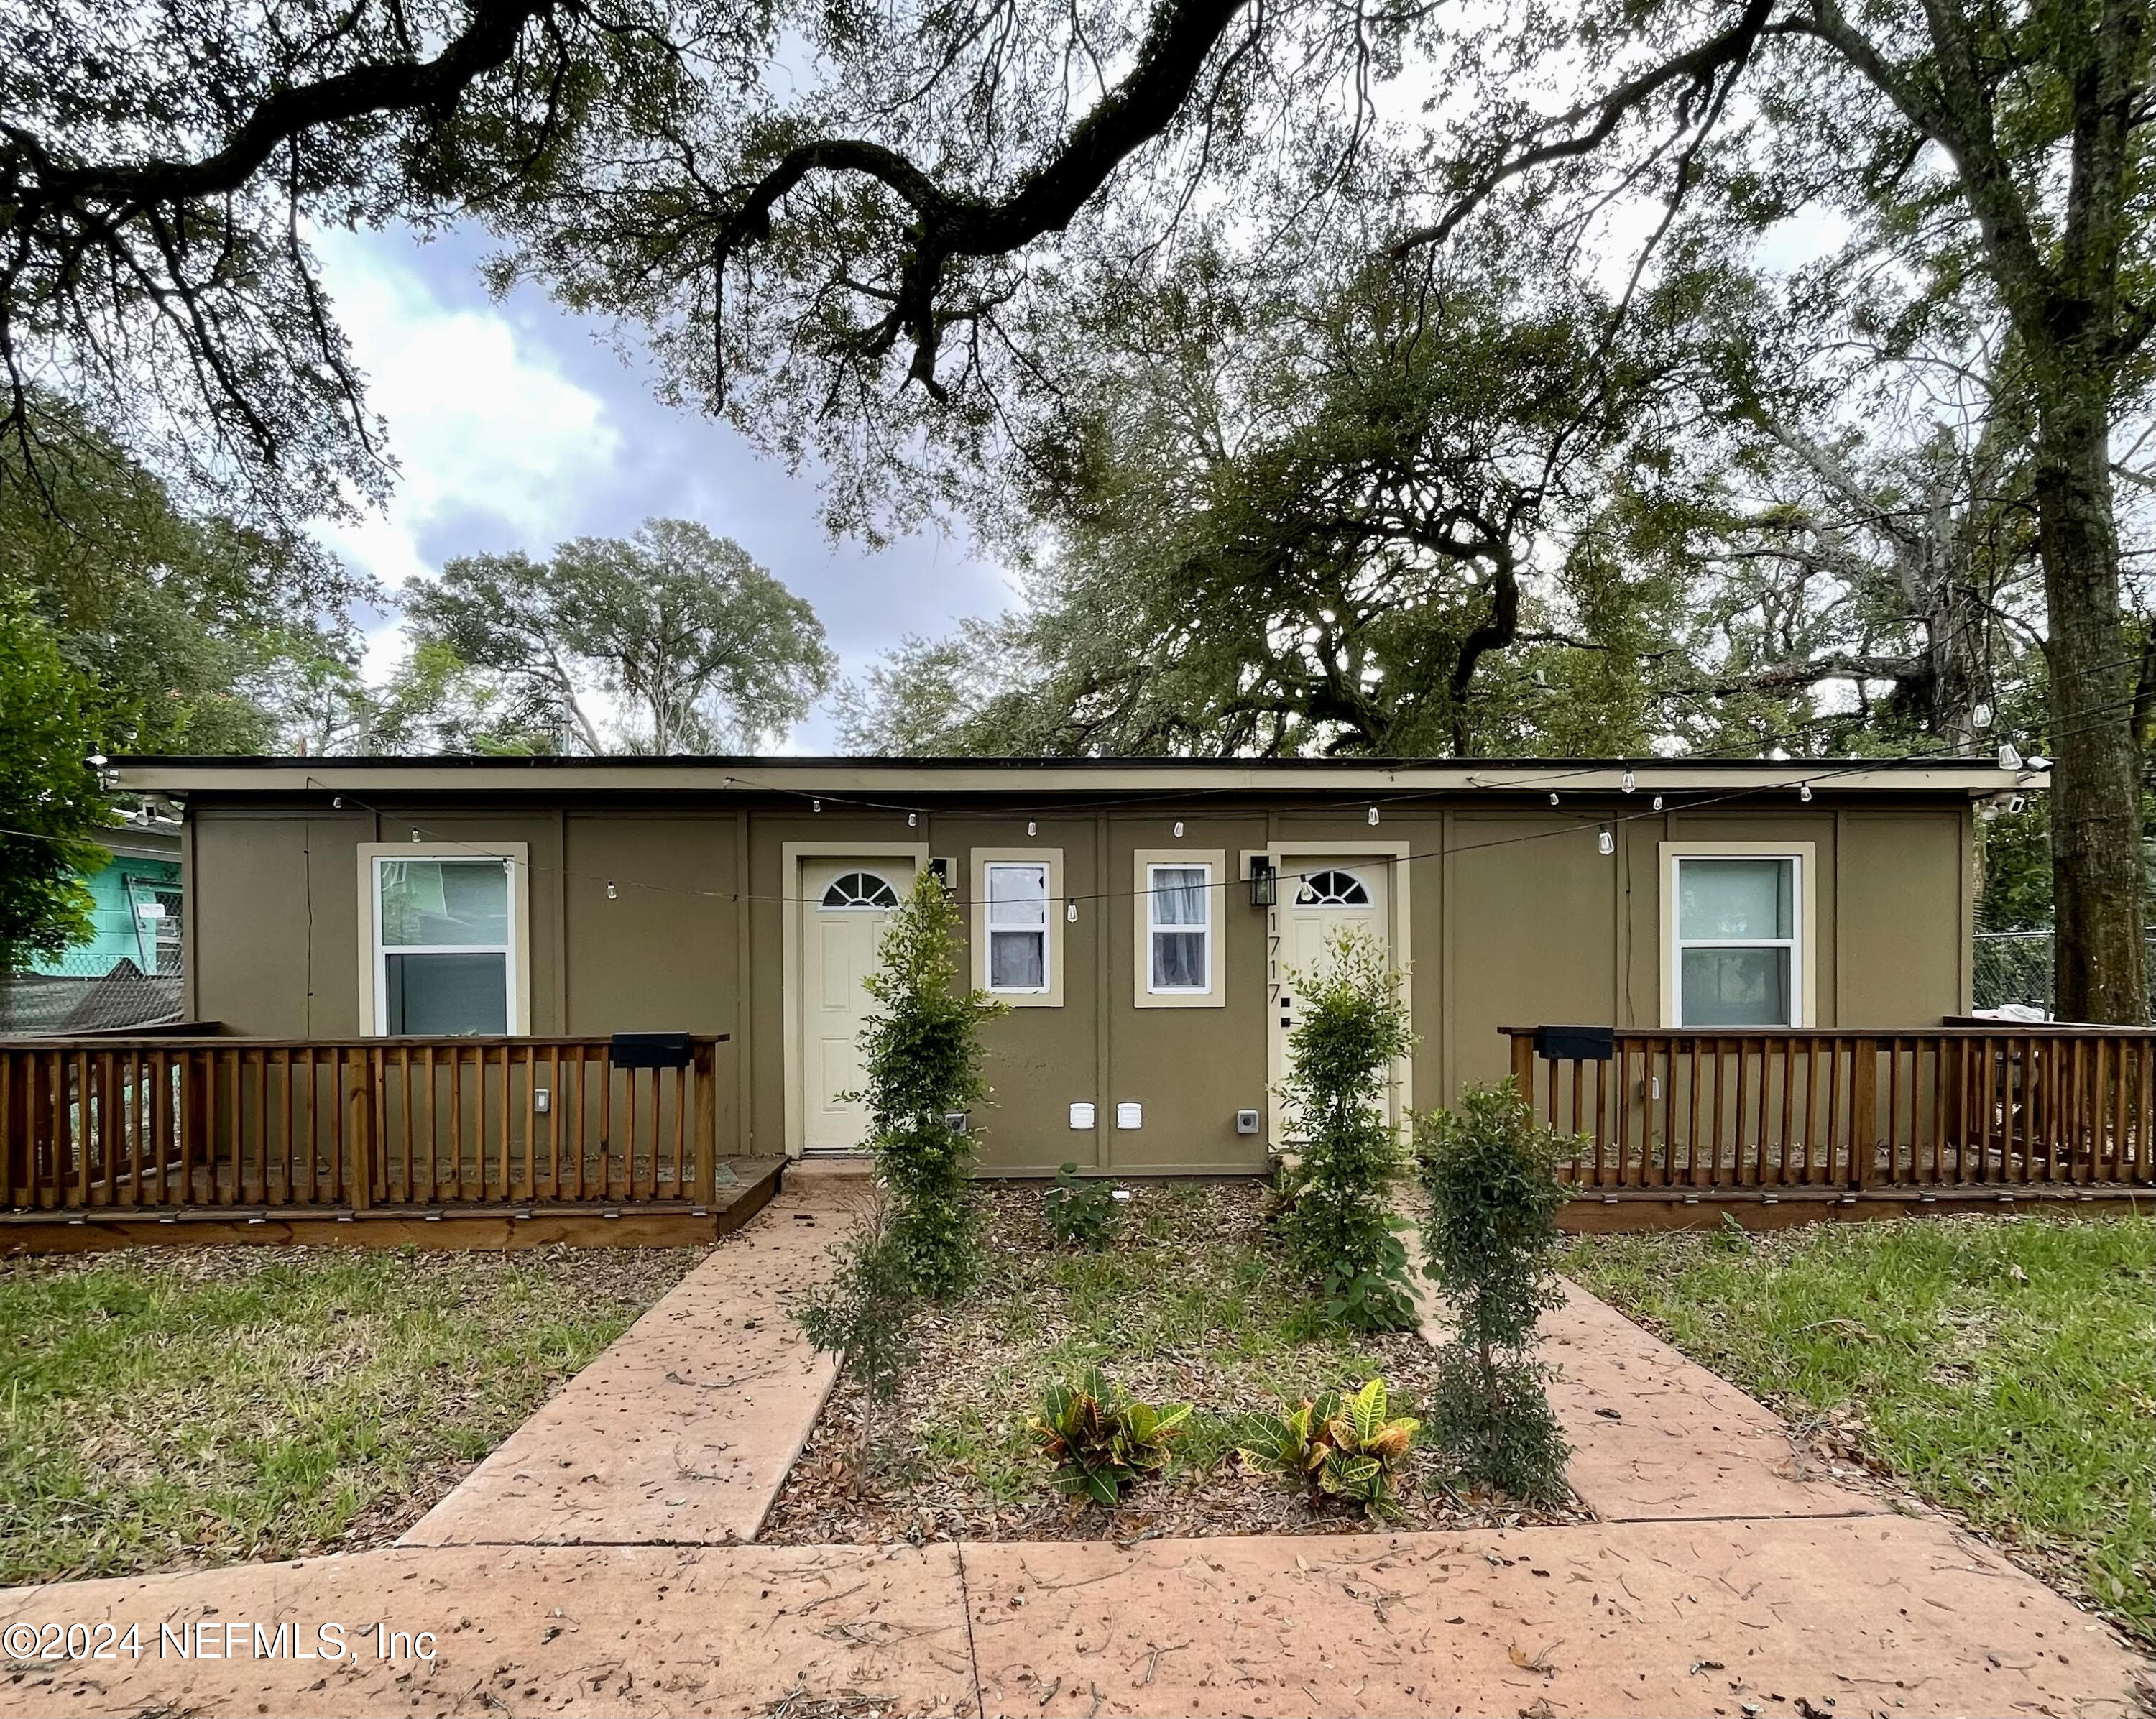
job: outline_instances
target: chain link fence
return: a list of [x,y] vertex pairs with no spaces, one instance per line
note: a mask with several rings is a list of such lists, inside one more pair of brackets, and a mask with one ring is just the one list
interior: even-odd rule
[[[1986,1010],[2016,1003],[2041,1009],[2048,1019],[2054,1006],[2053,932],[2046,930],[1976,933],[1974,941],[1974,997],[1975,1008]],[[2150,934],[2145,967],[2150,977],[2149,1018],[2156,1021],[2156,933]]]
[[75,1033],[157,1024],[178,1019],[181,1007],[181,976],[175,961],[167,971],[146,974],[132,960],[72,952],[52,964],[59,972],[17,972],[0,974],[0,1035],[63,1036]]

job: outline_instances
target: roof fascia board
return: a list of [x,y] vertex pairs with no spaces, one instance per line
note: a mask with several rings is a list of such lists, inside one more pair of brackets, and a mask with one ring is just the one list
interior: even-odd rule
[[1827,761],[1689,767],[1682,761],[1583,767],[1491,763],[1346,768],[1199,763],[1132,768],[1108,764],[1026,770],[1023,766],[891,762],[623,763],[592,759],[531,766],[372,761],[213,761],[117,760],[111,769],[124,792],[286,797],[342,792],[357,793],[699,794],[957,795],[1081,797],[1111,793],[1355,796],[1438,793],[1466,796],[1622,793],[1629,773],[1634,794],[1789,788],[1808,780],[1835,793],[1987,794],[2050,785],[2048,773],[1965,764],[1854,769]]

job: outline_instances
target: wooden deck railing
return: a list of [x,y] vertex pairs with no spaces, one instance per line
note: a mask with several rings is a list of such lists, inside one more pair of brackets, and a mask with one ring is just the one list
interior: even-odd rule
[[1537,1056],[1533,1029],[1511,1029],[1515,1077],[1543,1122],[1584,1139],[1570,1174],[1589,1189],[1688,1190],[1793,1188],[1849,1191],[2145,1186],[2156,1183],[2156,1030],[2018,1025],[2010,1030],[1952,1028],[1918,1034],[1848,1030],[1616,1030],[1607,1060],[1577,1054]]
[[685,1067],[617,1067],[604,1037],[377,1039],[338,1042],[158,1038],[12,1041],[0,1046],[0,1210],[88,1212],[244,1207],[275,1208],[482,1206],[492,1203],[709,1204],[713,1194],[721,1036],[692,1036]]

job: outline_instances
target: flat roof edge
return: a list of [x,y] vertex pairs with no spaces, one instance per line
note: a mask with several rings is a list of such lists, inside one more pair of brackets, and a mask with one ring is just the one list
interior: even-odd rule
[[1890,760],[1185,760],[561,757],[506,759],[490,757],[304,759],[126,757],[112,759],[108,767],[121,789],[146,793],[226,792],[252,795],[362,792],[773,793],[1005,793],[1023,783],[1029,792],[1058,795],[1116,790],[1399,794],[1422,793],[1661,792],[1812,785],[1835,791],[1981,794],[2049,786],[2048,773],[1960,761]]

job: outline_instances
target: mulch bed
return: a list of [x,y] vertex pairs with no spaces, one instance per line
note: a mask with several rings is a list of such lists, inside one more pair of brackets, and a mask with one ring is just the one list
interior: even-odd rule
[[[1234,1454],[1235,1419],[1383,1376],[1398,1414],[1419,1414],[1435,1384],[1436,1352],[1417,1333],[1362,1334],[1327,1325],[1265,1231],[1263,1185],[1239,1180],[1135,1185],[1116,1239],[1101,1254],[1060,1249],[1041,1220],[1041,1184],[1006,1183],[989,1188],[984,1279],[968,1296],[920,1317],[919,1356],[895,1403],[875,1407],[878,1460],[856,1485],[863,1395],[850,1379],[835,1388],[757,1539],[768,1544],[886,1543],[899,1540],[1133,1540],[1221,1535],[1346,1533],[1498,1527],[1589,1519],[1585,1510],[1539,1511],[1503,1498],[1456,1495],[1445,1486],[1439,1458],[1419,1447],[1396,1513],[1375,1523],[1334,1500],[1314,1501],[1277,1477],[1246,1472]],[[1025,1427],[1045,1385],[1091,1362],[1137,1398],[1195,1404],[1193,1428],[1168,1470],[1130,1491],[1116,1510],[1077,1504],[1057,1492]]]

